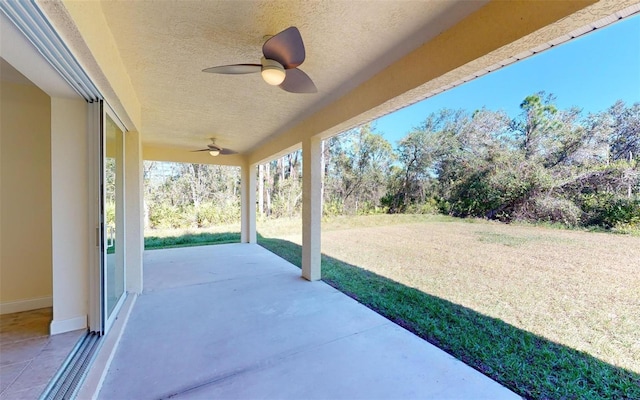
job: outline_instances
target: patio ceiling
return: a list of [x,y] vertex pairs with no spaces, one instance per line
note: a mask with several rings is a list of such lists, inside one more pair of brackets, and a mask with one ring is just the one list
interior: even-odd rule
[[[325,1],[319,2],[275,1],[145,1],[55,2],[43,0],[39,4],[129,127],[141,132],[145,148],[167,149],[191,158],[189,150],[205,147],[209,137],[216,137],[219,145],[241,152],[239,159],[257,162],[297,146],[303,137],[319,134],[326,136],[379,116],[416,101],[468,75],[616,11],[635,1],[607,0],[594,4],[595,0],[553,2],[421,1]],[[203,68],[226,64],[259,62],[264,35],[272,35],[292,25],[299,27],[306,46],[307,57],[301,68],[315,81],[318,94],[292,94],[266,84],[259,74],[233,76],[202,73]]]
[[[482,6],[486,1],[466,2],[447,0],[443,1],[377,1],[373,2],[343,1],[321,2],[269,1],[199,1],[171,2],[165,1],[101,2],[101,9],[141,107],[141,126],[136,127],[143,133],[144,144],[177,147],[187,149],[202,148],[213,135],[220,144],[241,152],[246,152],[265,140],[300,122],[306,117],[345,94],[402,56],[455,24],[464,17]],[[274,34],[293,24],[300,29],[306,46],[307,58],[301,68],[315,81],[318,94],[292,94],[266,84],[259,74],[232,76],[202,73],[202,69],[211,66],[238,63],[259,63],[265,35]],[[68,4],[70,11],[81,12],[72,8],[80,5]]]
[[[427,1],[408,2],[384,1],[362,3],[357,1],[317,2],[190,1],[186,2],[102,2],[104,14],[142,107],[142,125],[145,143],[200,149],[212,135],[218,138],[221,144],[242,152],[248,151],[269,137],[279,134],[348,92],[397,59],[451,26],[485,2]],[[239,63],[259,63],[262,53],[263,36],[276,33],[291,25],[299,27],[306,45],[307,57],[301,68],[311,76],[320,91],[316,94],[292,94],[266,84],[259,74],[232,76],[201,73],[202,69],[212,66]]]

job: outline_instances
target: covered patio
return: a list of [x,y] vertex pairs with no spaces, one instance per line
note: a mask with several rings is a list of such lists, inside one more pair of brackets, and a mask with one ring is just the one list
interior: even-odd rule
[[[83,363],[89,374],[79,398],[127,399],[181,397],[212,398],[286,397],[291,398],[499,398],[516,396],[493,381],[321,282],[322,141],[338,134],[640,12],[640,0],[568,0],[551,2],[480,0],[358,2],[214,1],[164,2],[72,1],[0,1],[1,54],[2,82],[2,240],[0,313],[11,313],[51,307],[49,335],[83,330],[105,342],[95,364]],[[144,161],[226,165],[240,168],[241,244],[144,252]],[[302,271],[256,245],[257,166],[301,148],[302,152]],[[237,76],[204,73],[206,68],[262,62],[264,44],[290,27],[298,27],[305,43],[303,72],[312,78],[318,93],[297,92],[273,85],[259,75]],[[110,273],[107,253],[116,255],[118,274]],[[113,177],[109,200],[106,189],[108,164]]]
[[256,244],[230,244],[224,245],[145,251],[145,290],[137,299],[99,394],[99,399],[218,398],[343,398],[347,399],[366,398],[466,398],[517,399],[517,395],[441,350],[402,328],[321,281],[310,283],[302,279],[298,268]]

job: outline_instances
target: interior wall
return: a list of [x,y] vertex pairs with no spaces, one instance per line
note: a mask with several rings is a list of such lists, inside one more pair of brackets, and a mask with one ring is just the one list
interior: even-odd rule
[[87,102],[81,99],[73,99],[51,98],[51,130],[52,144],[51,148],[52,190],[51,201],[53,212],[53,291],[54,295],[53,318],[50,329],[51,335],[86,327],[89,302],[89,251],[96,237],[89,230],[89,205],[90,201],[89,180],[89,164],[87,136]]
[[52,256],[51,161],[51,98],[36,86],[2,81],[0,85],[0,275],[0,314],[52,306]]

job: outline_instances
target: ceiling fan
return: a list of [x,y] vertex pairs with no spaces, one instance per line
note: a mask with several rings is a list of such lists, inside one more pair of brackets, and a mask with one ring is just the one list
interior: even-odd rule
[[213,142],[212,143],[207,145],[207,148],[204,149],[194,150],[191,152],[199,152],[208,151],[211,156],[226,155],[230,155],[235,154],[238,152],[225,148],[223,148],[215,144],[215,138],[211,138],[209,139]]
[[297,67],[305,61],[305,48],[299,30],[292,26],[267,39],[262,47],[263,55],[260,64],[238,64],[218,66],[204,69],[203,72],[223,74],[245,74],[261,72],[263,78],[268,84],[279,87],[287,92],[296,93],[316,93],[317,89],[310,77]]

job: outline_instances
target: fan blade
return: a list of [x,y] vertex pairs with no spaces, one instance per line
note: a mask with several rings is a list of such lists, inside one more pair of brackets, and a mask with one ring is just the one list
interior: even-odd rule
[[297,67],[305,61],[305,50],[301,35],[297,28],[292,26],[270,38],[265,42],[262,49],[265,58],[277,61],[286,69],[291,69]]
[[211,149],[207,149],[209,148],[206,149],[194,150],[190,152],[198,152],[211,151]]
[[236,64],[230,65],[219,66],[203,69],[203,72],[223,74],[246,74],[260,72],[262,67],[260,64]]
[[223,155],[230,155],[237,154],[237,152],[229,149],[224,148],[220,150],[220,154]]
[[286,70],[286,75],[285,79],[282,84],[279,85],[280,88],[288,92],[295,93],[317,93],[317,89],[315,85],[309,76],[301,70],[297,68]]

